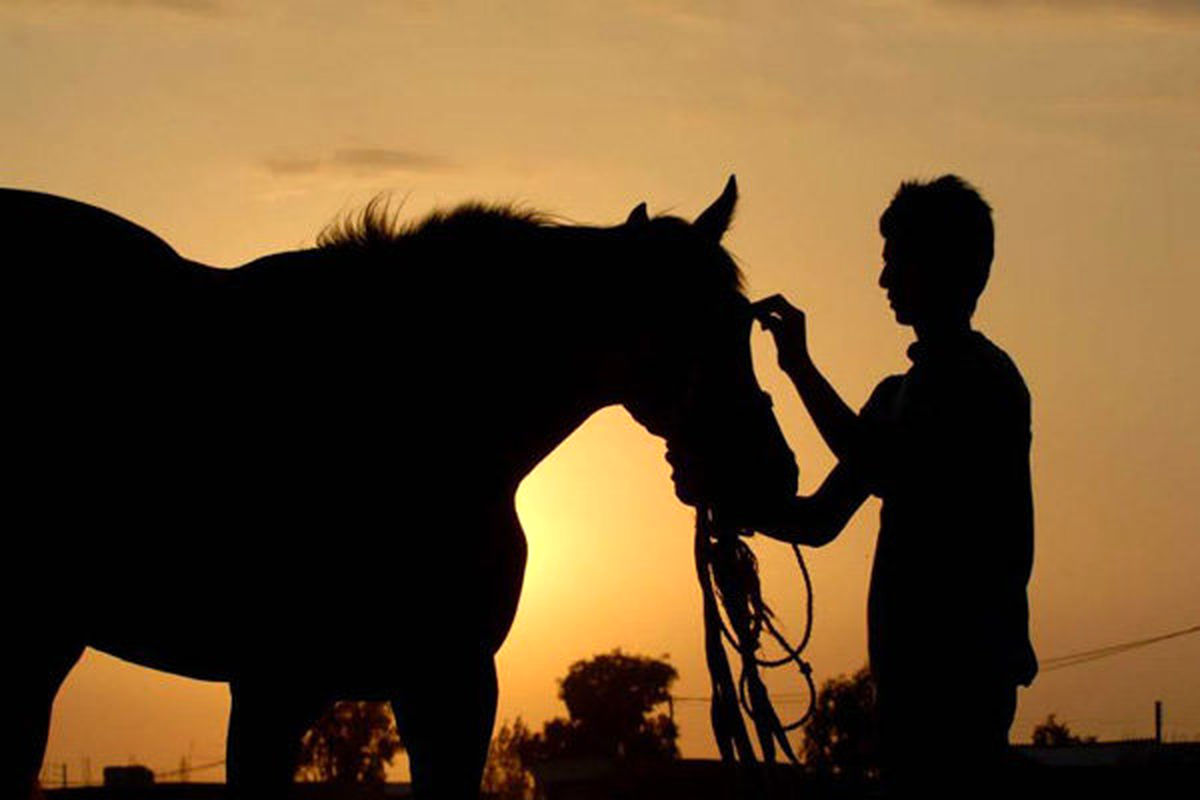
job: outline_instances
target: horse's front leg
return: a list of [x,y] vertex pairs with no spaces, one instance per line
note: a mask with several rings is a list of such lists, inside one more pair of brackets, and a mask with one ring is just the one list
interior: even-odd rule
[[498,692],[494,661],[490,654],[472,657],[441,659],[429,670],[424,670],[397,694],[392,704],[400,736],[408,753],[414,796],[418,800],[477,800],[495,718]]
[[402,585],[420,588],[418,597],[449,593],[455,624],[446,629],[437,617],[422,613],[409,616],[409,647],[415,647],[402,683],[392,702],[401,737],[408,752],[415,797],[419,800],[477,800],[496,713],[498,690],[494,656],[508,634],[516,612],[526,561],[526,542],[510,496],[496,502],[482,504],[477,525],[481,535],[460,568],[458,580],[447,582],[427,565],[447,562],[451,556],[443,549],[410,557],[410,566],[401,576]]
[[231,800],[270,800],[290,796],[303,735],[319,717],[325,706],[325,702],[274,686],[236,682],[231,684],[232,699],[227,740],[227,783]]

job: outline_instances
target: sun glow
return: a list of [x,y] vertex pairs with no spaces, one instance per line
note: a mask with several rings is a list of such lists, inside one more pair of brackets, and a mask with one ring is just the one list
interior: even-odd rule
[[[1196,622],[1200,505],[1189,500],[1200,465],[1200,416],[1189,410],[1198,393],[1200,257],[1200,15],[1186,3],[1068,4],[1050,14],[1035,3],[838,2],[834,3],[527,2],[519,15],[492,4],[364,4],[352,13],[336,4],[266,0],[260,3],[0,3],[1,182],[90,201],[148,226],[188,256],[227,266],[310,243],[324,223],[382,190],[407,198],[405,217],[471,198],[522,202],[582,221],[617,223],[638,203],[691,217],[735,171],[744,197],[727,244],[747,270],[754,297],[781,291],[808,312],[813,356],[851,404],[858,405],[881,376],[904,369],[908,332],[895,327],[876,282],[880,245],[874,221],[901,179],[957,171],[978,185],[996,210],[997,262],[977,323],[1018,361],[1033,394],[1037,555],[1031,592],[1034,644],[1046,656],[1131,640]],[[596,415],[527,478],[517,503],[530,542],[527,581],[511,637],[501,652],[501,715],[536,721],[560,712],[553,683],[572,661],[615,648],[672,656],[683,693],[705,692],[699,601],[691,559],[692,514],[674,499],[662,444],[616,408]],[[223,686],[193,685],[89,653],[58,697],[47,761],[71,765],[140,762],[172,770],[194,742],[195,761],[221,750],[226,709]],[[1102,738],[1148,734],[1147,710],[1156,698],[1167,703],[1168,736],[1200,737],[1199,639],[1041,677],[1022,697],[1014,739],[1053,710]],[[872,504],[837,542],[811,555],[818,616],[811,653],[819,677],[852,671],[865,662],[865,593],[877,520]],[[824,446],[759,341],[755,358],[810,491],[830,464]],[[797,607],[789,552],[756,543],[770,595],[784,609]],[[712,752],[703,716],[683,720],[685,756]],[[454,297],[437,298],[453,325]]]

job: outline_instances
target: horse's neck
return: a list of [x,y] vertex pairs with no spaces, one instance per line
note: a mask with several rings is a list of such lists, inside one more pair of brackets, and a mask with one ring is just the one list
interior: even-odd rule
[[514,488],[529,472],[598,410],[620,402],[619,393],[614,390],[602,368],[587,353],[577,353],[565,359],[558,346],[546,352],[527,353],[528,358],[514,370],[490,369],[484,371],[484,379],[490,385],[480,387],[481,395],[488,398],[480,411],[481,433],[488,441],[486,447],[494,449]]
[[620,308],[628,287],[605,288],[604,280],[618,280],[611,268],[617,254],[611,253],[603,236],[592,230],[579,235],[567,228],[548,232],[544,251],[527,252],[517,260],[536,265],[520,280],[493,283],[472,302],[452,303],[446,319],[453,338],[461,307],[485,308],[479,328],[467,323],[461,335],[461,349],[448,355],[461,359],[472,381],[479,380],[468,391],[477,398],[478,431],[499,456],[513,487],[599,409],[623,402],[620,374],[626,337],[622,330],[631,324],[632,311]]
[[[361,315],[387,323],[363,335],[360,320],[346,319],[332,327],[332,335],[359,336],[345,344],[350,351],[361,348],[379,357],[362,360],[384,374],[396,417],[406,418],[406,435],[420,442],[421,458],[436,464],[431,474],[460,474],[464,464],[474,464],[482,482],[514,490],[524,476],[599,409],[622,401],[614,365],[619,363],[617,326],[630,324],[623,310],[581,299],[572,292],[549,294],[542,276],[523,284],[481,278],[460,288],[439,286],[441,272],[416,270],[404,281],[377,292],[356,293],[352,302],[386,299]],[[292,291],[290,287],[342,285],[328,276],[349,269],[337,253],[309,250],[264,257],[240,269],[253,281],[260,274],[269,293]],[[314,324],[311,316],[297,318],[307,328]],[[317,302],[331,297],[322,289]],[[331,314],[338,320],[349,308]]]

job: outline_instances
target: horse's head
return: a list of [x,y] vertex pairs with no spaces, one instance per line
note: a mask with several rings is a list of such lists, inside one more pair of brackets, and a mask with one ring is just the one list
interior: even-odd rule
[[796,495],[798,473],[795,461],[773,414],[769,396],[759,388],[753,369],[750,350],[751,305],[742,292],[740,270],[719,243],[731,220],[737,198],[736,182],[732,176],[720,197],[692,223],[673,217],[648,218],[644,204],[634,209],[625,225],[644,292],[630,320],[635,339],[629,343],[624,404],[634,418],[651,432],[666,439],[678,497],[687,504],[730,511],[735,524],[742,511],[777,503]]

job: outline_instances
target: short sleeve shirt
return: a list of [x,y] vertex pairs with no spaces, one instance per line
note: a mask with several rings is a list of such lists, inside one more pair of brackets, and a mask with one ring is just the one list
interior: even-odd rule
[[859,415],[867,431],[864,448],[850,461],[882,503],[881,523],[872,572],[868,609],[870,658],[877,680],[918,676],[947,663],[999,681],[1028,685],[1036,673],[1036,661],[1029,639],[1026,587],[1033,562],[1033,517],[1029,459],[1031,436],[1030,397],[1019,371],[1006,354],[978,332],[972,331],[935,347],[915,343],[908,352],[913,365],[906,374],[887,377],[876,388]]

